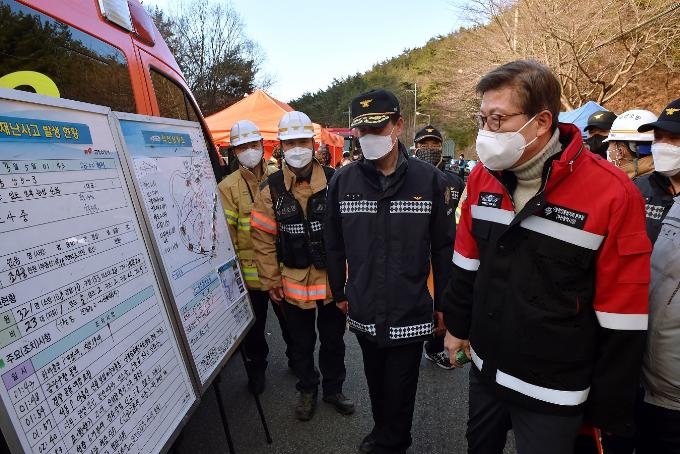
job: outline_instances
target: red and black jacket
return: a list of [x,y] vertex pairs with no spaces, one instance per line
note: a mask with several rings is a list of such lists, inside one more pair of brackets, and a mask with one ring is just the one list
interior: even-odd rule
[[548,160],[544,167],[540,191],[516,214],[512,197],[517,182],[513,172],[494,172],[478,165],[470,175],[455,245],[452,276],[442,302],[447,328],[457,338],[470,339],[474,366],[481,379],[493,387],[501,397],[535,410],[555,414],[573,414],[586,409],[586,421],[611,432],[625,433],[632,430],[632,416],[646,334],[651,245],[646,235],[644,203],[638,190],[625,174],[584,147],[579,130],[573,125],[559,124],[562,151]]

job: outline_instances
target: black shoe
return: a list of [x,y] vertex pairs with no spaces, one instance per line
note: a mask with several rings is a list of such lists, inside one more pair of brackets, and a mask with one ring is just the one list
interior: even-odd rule
[[451,370],[455,368],[450,362],[448,354],[444,351],[439,352],[435,353],[430,353],[426,351],[424,353],[425,358],[431,361],[439,367],[446,370]]
[[369,454],[373,453],[375,446],[375,438],[371,432],[363,439],[359,446],[358,451],[361,454]]
[[324,396],[323,399],[324,402],[332,404],[335,408],[338,413],[345,415],[350,415],[354,413],[355,409],[354,403],[341,392],[333,394]]
[[301,391],[299,397],[298,403],[295,410],[295,414],[297,419],[301,421],[307,421],[311,420],[316,408],[317,400],[317,392],[307,392]]

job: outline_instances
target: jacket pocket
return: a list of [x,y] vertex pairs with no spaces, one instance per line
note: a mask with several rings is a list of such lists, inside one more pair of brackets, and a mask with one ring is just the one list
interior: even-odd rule
[[298,269],[298,268],[283,267],[281,272],[282,276],[286,277],[288,279],[297,283],[306,283],[307,276],[309,272],[309,268]]
[[536,289],[533,295],[528,300],[531,305],[538,306],[552,313],[567,316],[575,316],[582,312],[585,306],[590,306],[593,297],[595,281],[594,264],[595,251],[551,243],[539,245],[535,253],[535,282],[529,286]]
[[650,255],[652,247],[645,231],[625,235],[621,235],[616,238],[617,244],[617,250],[621,263],[617,277],[617,283],[632,283],[645,284],[650,282]]
[[589,359],[587,340],[581,328],[577,325],[560,324],[547,320],[540,320],[530,326],[526,326],[520,344],[524,353],[528,356],[548,361],[561,362],[575,362]]

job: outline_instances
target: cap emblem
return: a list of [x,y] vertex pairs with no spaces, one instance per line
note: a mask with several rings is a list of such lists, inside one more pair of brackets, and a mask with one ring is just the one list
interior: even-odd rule
[[666,114],[670,116],[677,112],[679,112],[680,110],[679,108],[669,108],[665,109]]
[[360,101],[359,104],[364,108],[368,108],[370,104],[373,100],[374,99],[365,99],[367,100]]

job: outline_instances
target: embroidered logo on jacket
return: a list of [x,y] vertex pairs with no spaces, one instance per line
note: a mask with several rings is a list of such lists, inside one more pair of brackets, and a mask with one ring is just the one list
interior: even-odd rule
[[344,200],[349,201],[354,201],[361,200],[363,197],[364,196],[360,193],[346,193],[344,196]]
[[457,201],[459,200],[460,196],[460,192],[453,187],[449,187],[450,196],[452,200]]
[[549,220],[565,225],[583,230],[588,214],[580,212],[564,207],[552,204],[548,204],[543,208],[542,217]]
[[495,208],[500,208],[502,203],[502,198],[503,198],[502,194],[485,192],[481,192],[479,196],[478,203],[479,206],[483,206]]

